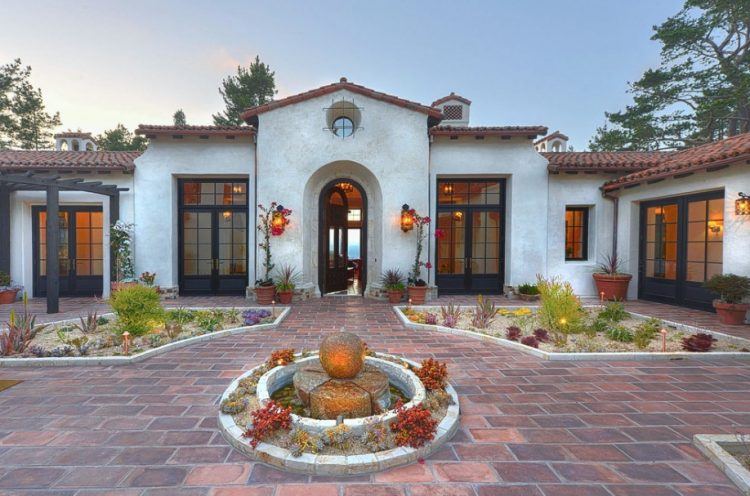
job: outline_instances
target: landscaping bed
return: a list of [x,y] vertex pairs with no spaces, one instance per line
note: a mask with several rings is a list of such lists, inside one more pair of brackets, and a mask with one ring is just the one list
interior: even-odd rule
[[734,482],[743,494],[750,495],[750,435],[734,435],[722,434],[716,435],[698,434],[693,437],[693,444]]

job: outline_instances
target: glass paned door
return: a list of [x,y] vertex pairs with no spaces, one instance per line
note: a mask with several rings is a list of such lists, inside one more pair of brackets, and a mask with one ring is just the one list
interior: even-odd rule
[[641,207],[641,244],[639,292],[640,298],[702,309],[712,310],[711,301],[715,296],[701,286],[712,275],[722,273],[723,263],[724,195],[721,191],[687,196],[645,203]]
[[504,181],[499,179],[487,180],[445,179],[438,181],[438,200],[436,229],[442,230],[443,236],[437,240],[436,259],[436,282],[441,293],[499,293],[502,289],[504,264],[503,255],[503,241]]
[[[75,207],[61,206],[59,213],[59,248],[58,252],[60,280],[60,296],[86,296],[101,295],[103,282],[103,255],[104,251],[103,230],[103,213],[100,207]],[[47,215],[44,207],[34,207],[34,265],[35,281],[34,296],[46,296],[46,258],[47,238],[46,225]]]

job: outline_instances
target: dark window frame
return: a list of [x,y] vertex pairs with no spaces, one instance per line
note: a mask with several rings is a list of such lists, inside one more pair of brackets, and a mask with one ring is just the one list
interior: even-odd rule
[[568,240],[568,228],[567,219],[565,219],[565,237],[564,241],[565,255],[565,261],[588,261],[589,230],[589,217],[590,207],[582,206],[566,206],[565,211],[566,217],[568,212],[582,212],[582,224],[570,226],[571,227],[581,227],[582,240],[579,242],[572,240],[573,245],[581,243],[581,257],[569,256],[567,252]]

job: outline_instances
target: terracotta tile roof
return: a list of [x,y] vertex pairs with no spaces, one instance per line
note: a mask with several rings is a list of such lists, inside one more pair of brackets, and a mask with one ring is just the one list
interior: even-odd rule
[[65,132],[61,132],[54,135],[54,138],[82,138],[93,139],[91,132],[79,132],[67,131]]
[[619,152],[544,152],[540,154],[549,160],[548,168],[551,172],[570,171],[596,171],[627,172],[638,171],[658,165],[670,152],[649,152],[621,151]]
[[558,130],[538,140],[534,143],[535,145],[551,139],[554,138],[558,137],[564,140],[569,140],[569,137],[563,134]]
[[441,125],[443,126],[436,126],[430,129],[430,134],[438,136],[464,136],[468,135],[475,136],[525,136],[534,137],[547,133],[547,127],[540,126],[459,126]]
[[724,166],[745,159],[750,161],[750,133],[744,133],[726,139],[676,152],[670,154],[660,163],[648,169],[632,173],[606,183],[602,188],[606,191],[611,191],[623,187],[666,178]]
[[255,127],[246,125],[238,126],[221,126],[199,125],[183,125],[179,126],[171,125],[156,125],[140,124],[135,131],[136,134],[150,136],[167,135],[253,135],[256,131]]
[[430,106],[435,107],[439,105],[448,101],[454,100],[458,101],[467,105],[471,105],[471,101],[468,99],[456,94],[452,92],[450,94],[444,97],[438,99],[433,102]]
[[338,83],[334,83],[315,89],[258,106],[247,109],[241,115],[249,124],[251,119],[262,113],[282,107],[325,95],[342,90],[347,90],[371,98],[412,110],[426,114],[433,119],[433,125],[440,121],[443,117],[440,110],[384,93],[373,90],[363,86],[348,82],[346,78],[342,78]]
[[134,161],[143,152],[131,151],[39,151],[17,150],[1,150],[0,155],[0,169],[7,170],[90,170],[131,171],[135,169]]

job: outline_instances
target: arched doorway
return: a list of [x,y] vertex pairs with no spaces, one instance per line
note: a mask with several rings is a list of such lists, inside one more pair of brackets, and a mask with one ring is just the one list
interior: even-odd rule
[[366,285],[367,267],[367,197],[365,191],[359,183],[350,179],[340,178],[331,181],[321,190],[319,208],[319,274],[318,278],[321,294],[348,295],[361,295]]

